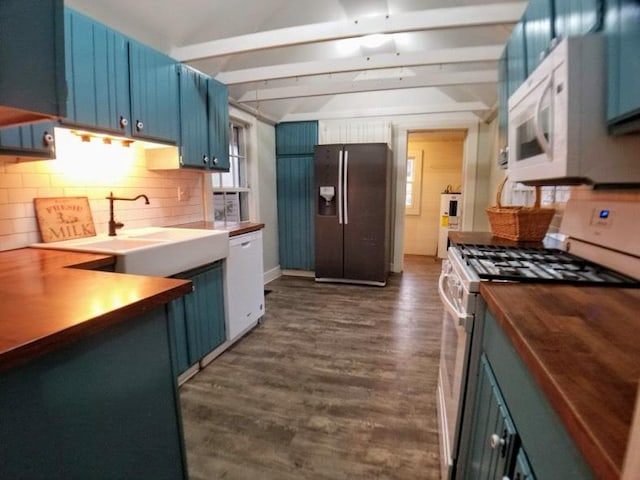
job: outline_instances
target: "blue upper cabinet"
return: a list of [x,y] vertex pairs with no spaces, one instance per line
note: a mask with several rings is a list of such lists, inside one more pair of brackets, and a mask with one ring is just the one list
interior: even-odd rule
[[10,155],[24,157],[29,157],[35,159],[49,159],[54,158],[54,130],[55,122],[49,121],[45,121],[14,127],[7,127],[0,130],[0,155]]
[[46,119],[63,117],[66,113],[66,94],[64,72],[64,20],[62,0],[1,0],[0,5],[0,125],[5,126],[14,125]]
[[229,132],[228,91],[227,87],[204,74],[185,65],[180,65],[178,71],[180,82],[180,124],[181,166],[193,168],[221,170],[229,170]]
[[522,20],[515,25],[509,38],[507,44],[508,81],[507,86],[508,97],[510,97],[520,85],[524,82],[527,77],[527,67],[525,41],[525,36],[524,23]]
[[211,159],[210,167],[213,169],[227,171],[229,170],[229,116],[228,87],[214,79],[210,78],[208,81],[209,117],[209,143]]
[[134,40],[129,40],[129,56],[132,136],[141,138],[177,144],[179,137],[179,95],[178,78],[176,74],[177,62],[169,57]]
[[181,166],[207,169],[209,164],[208,120],[207,109],[208,104],[207,77],[199,72],[184,65],[180,65],[178,70],[180,89],[180,124]]
[[605,31],[607,38],[608,72],[608,104],[607,117],[612,133],[626,133],[632,131],[640,131],[640,83],[638,79],[640,75],[640,12],[640,2],[633,0],[607,0]]
[[508,87],[508,74],[507,47],[503,51],[498,63],[498,82],[497,86],[498,94],[498,147],[499,149],[498,164],[501,168],[506,168],[507,163],[508,129],[508,100],[509,96]]
[[552,17],[552,0],[531,0],[528,5],[524,15],[524,30],[526,50],[526,70],[529,75],[533,71],[548,52],[553,34],[554,27]]
[[554,20],[555,36],[561,39],[566,37],[583,35],[601,29],[601,13],[600,11],[603,0],[554,0]]
[[66,75],[69,94],[67,104],[67,116],[62,123],[93,129],[97,129],[127,136],[131,135],[129,95],[128,40],[124,36],[93,20],[70,9],[65,10]]

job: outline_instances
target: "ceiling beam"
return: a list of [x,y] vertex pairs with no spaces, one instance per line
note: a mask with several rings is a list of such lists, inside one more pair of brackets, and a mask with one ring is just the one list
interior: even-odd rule
[[490,109],[483,102],[453,102],[452,103],[428,105],[421,105],[402,107],[389,107],[365,109],[358,109],[334,111],[319,111],[311,113],[290,113],[283,116],[279,121],[300,121],[309,120],[311,117],[316,120],[325,120],[347,118],[376,117],[384,117],[402,115],[415,115],[445,113],[468,112],[472,113],[477,116],[478,112],[482,112]]
[[376,69],[461,63],[491,61],[497,61],[501,55],[504,45],[488,45],[486,46],[454,48],[424,51],[420,53],[402,54],[385,54],[373,56],[315,61],[259,67],[234,71],[221,72],[215,78],[223,83],[228,85],[297,77]]
[[446,86],[470,84],[495,83],[498,79],[497,70],[481,70],[479,71],[451,72],[444,72],[416,77],[393,78],[361,81],[337,82],[321,82],[307,83],[303,85],[251,90],[244,93],[238,100],[241,103],[245,102],[273,100],[352,93],[374,91]]
[[272,30],[237,36],[174,48],[171,52],[172,57],[183,62],[230,55],[259,50],[363,36],[378,33],[393,33],[502,24],[514,24],[520,19],[528,2],[517,2],[490,4],[479,6],[465,6],[433,9],[384,15],[351,20],[318,23]]

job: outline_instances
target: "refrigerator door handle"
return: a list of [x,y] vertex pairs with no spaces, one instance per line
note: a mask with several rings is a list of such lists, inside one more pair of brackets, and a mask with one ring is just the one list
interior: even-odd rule
[[338,196],[337,200],[338,216],[340,226],[343,222],[342,213],[343,212],[342,207],[342,197],[343,175],[343,152],[341,149],[339,153],[338,166]]
[[348,150],[345,150],[344,155],[344,188],[343,186],[344,194],[343,192],[344,200],[344,225],[348,224]]

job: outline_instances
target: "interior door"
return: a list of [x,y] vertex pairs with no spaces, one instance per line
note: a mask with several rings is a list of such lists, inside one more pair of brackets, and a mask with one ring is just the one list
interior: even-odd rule
[[382,143],[350,144],[345,146],[344,163],[346,191],[344,202],[344,277],[352,280],[384,282],[388,271],[388,224],[390,220],[389,201],[389,170],[388,147]]
[[[343,226],[341,220],[340,204],[343,193],[340,186],[342,175],[340,169],[343,152],[342,145],[319,145],[315,147],[314,165],[315,185],[315,278],[325,278],[340,279],[344,277],[343,264]],[[320,187],[333,187],[334,197],[328,201],[320,196]]]

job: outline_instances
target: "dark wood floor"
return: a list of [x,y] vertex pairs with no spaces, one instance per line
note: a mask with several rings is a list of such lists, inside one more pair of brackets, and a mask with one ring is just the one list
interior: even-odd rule
[[334,284],[316,284],[312,278],[283,277],[267,285],[266,312],[263,323],[183,386],[181,396],[190,478],[194,480],[231,479],[235,480],[340,479],[439,479],[438,437],[435,402],[442,308],[438,300],[437,285],[440,263],[430,257],[411,256],[405,259],[405,273],[392,276],[386,288]]

